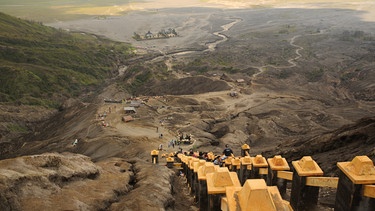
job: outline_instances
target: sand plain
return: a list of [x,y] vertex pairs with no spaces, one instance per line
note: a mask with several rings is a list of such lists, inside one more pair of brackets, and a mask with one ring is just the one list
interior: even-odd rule
[[[373,1],[323,1],[282,1],[203,1],[195,0],[191,1],[185,0],[174,2],[163,0],[158,1],[132,2],[122,5],[116,5],[101,7],[94,7],[75,8],[71,10],[67,9],[65,14],[86,15],[90,15],[88,17],[69,21],[54,21],[45,24],[58,28],[74,31],[79,31],[91,33],[104,36],[119,41],[130,43],[140,49],[145,49],[164,53],[184,49],[198,49],[207,48],[206,44],[215,40],[222,39],[212,33],[223,30],[219,27],[232,21],[229,18],[240,18],[246,14],[249,24],[242,23],[243,30],[249,27],[262,27],[264,23],[279,22],[282,20],[291,21],[299,20],[307,23],[315,20],[331,20],[335,27],[347,26],[351,26],[350,20],[345,19],[345,15],[342,15],[338,12],[335,16],[331,14],[327,15],[329,11],[355,12],[357,17],[365,22],[375,22],[374,5]],[[174,28],[180,36],[172,39],[150,40],[142,42],[137,41],[132,38],[134,33],[144,34],[149,31],[155,33],[163,29],[169,28]],[[290,20],[287,16],[299,16],[294,20]],[[113,8],[117,8],[117,12],[113,12]],[[359,26],[355,22],[353,26]]]
[[[334,79],[341,70],[334,70],[337,64],[350,64],[371,52],[371,45],[359,47],[356,43],[342,42],[341,37],[347,32],[363,32],[371,37],[375,32],[375,26],[372,21],[367,20],[372,14],[373,5],[372,1],[262,1],[252,4],[247,1],[190,1],[184,0],[174,4],[167,1],[150,1],[139,3],[129,2],[134,9],[119,16],[94,16],[78,20],[49,23],[50,26],[68,30],[84,32],[105,36],[114,40],[131,43],[140,54],[149,53],[160,53],[159,61],[164,61],[169,71],[181,76],[178,64],[199,58],[203,60],[214,60],[212,73],[219,74],[215,65],[222,63],[240,70],[242,74],[231,76],[235,78],[243,77],[252,84],[248,87],[232,83],[234,90],[242,90],[252,94],[244,96],[242,102],[231,101],[225,103],[233,104],[222,114],[247,112],[258,115],[272,111],[288,110],[286,115],[281,113],[258,122],[264,134],[250,135],[253,140],[262,139],[265,146],[272,141],[273,137],[282,136],[276,143],[281,143],[286,136],[272,130],[276,127],[286,128],[311,135],[334,129],[360,118],[372,115],[373,102],[355,100],[351,92],[343,88],[339,89],[335,87],[338,79]],[[134,32],[141,33],[154,32],[174,27],[180,36],[172,38],[137,41],[132,38]],[[332,69],[334,73],[326,74],[324,84],[306,82],[299,75],[285,80],[277,80],[285,74],[306,75],[311,77],[310,73],[323,68]],[[299,114],[330,117],[324,122],[310,123],[304,118],[300,118]],[[219,139],[224,142],[234,139],[246,141],[250,136],[238,134]],[[361,82],[357,85],[371,91],[371,79],[374,75],[370,73],[367,82]],[[203,102],[209,101],[212,94],[208,93],[203,96],[189,96]],[[372,67],[371,61],[355,65],[365,68]],[[155,93],[163,89],[154,87]],[[196,116],[196,121],[199,122],[200,116]],[[292,125],[288,125],[292,121],[297,121]],[[265,149],[260,147],[258,153]],[[140,62],[156,62],[154,60]],[[224,91],[221,95],[226,98]],[[247,72],[248,69],[256,73]]]

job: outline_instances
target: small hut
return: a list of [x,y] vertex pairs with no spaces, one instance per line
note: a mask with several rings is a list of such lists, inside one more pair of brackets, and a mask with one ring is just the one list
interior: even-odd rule
[[136,109],[133,107],[124,107],[124,110],[126,114],[132,114],[136,113]]
[[130,103],[130,107],[132,107],[137,108],[141,106],[142,102],[140,101],[131,101]]
[[134,118],[131,116],[123,116],[122,119],[123,122],[127,122],[134,121]]
[[237,79],[236,82],[239,83],[244,83],[246,81],[243,79]]

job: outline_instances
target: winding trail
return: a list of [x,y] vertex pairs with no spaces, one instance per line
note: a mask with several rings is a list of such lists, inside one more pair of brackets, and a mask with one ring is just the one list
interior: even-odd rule
[[214,32],[213,34],[222,38],[223,39],[210,43],[207,44],[208,48],[203,52],[208,51],[214,51],[216,49],[217,45],[228,40],[228,37],[221,33],[227,31],[236,24],[242,21],[242,19],[238,18],[232,18],[230,19],[234,19],[234,21],[227,24],[220,26],[224,29],[222,31]]
[[[173,57],[178,56],[195,53],[202,52],[213,52],[219,44],[224,42],[228,40],[227,36],[222,33],[229,30],[233,27],[233,26],[242,21],[244,21],[240,18],[229,18],[234,21],[227,24],[221,25],[222,31],[213,32],[213,35],[220,37],[221,39],[214,41],[215,42],[206,43],[207,48],[204,50],[192,50],[170,53],[165,53],[161,51],[160,52],[162,55],[149,60],[149,62],[159,61],[161,59],[165,59],[165,63],[168,69],[168,70],[172,70],[172,61],[171,61]],[[269,66],[276,69],[284,69],[291,68],[297,66],[296,60],[300,59],[303,55],[299,52],[304,49],[303,47],[295,44],[296,39],[304,35],[294,35],[290,40],[289,44],[297,49],[295,51],[296,56],[288,60],[289,65],[280,66],[270,65],[271,64],[260,66],[249,66],[256,69],[260,72],[255,73],[252,77],[255,78],[259,75],[266,71]],[[325,30],[320,30],[319,32],[312,34],[305,35],[306,36],[312,36],[319,35],[325,33]]]
[[218,44],[219,44],[228,40],[228,38],[226,35],[222,34],[223,32],[227,31],[236,24],[242,21],[242,19],[240,18],[229,18],[235,20],[227,24],[221,26],[221,27],[223,30],[212,33],[222,39],[220,39],[210,43],[206,43],[207,49],[203,50],[195,50],[183,51],[175,53],[164,53],[160,51],[161,54],[164,54],[161,56],[159,56],[149,61],[152,62],[157,61],[159,60],[166,57],[166,56],[170,57],[166,60],[166,64],[168,68],[168,70],[171,70],[171,60],[170,62],[171,57],[179,56],[184,55],[200,52],[205,52],[209,51],[211,52],[215,50]]
[[[254,78],[261,74],[265,71],[267,67],[271,67],[277,69],[284,69],[291,68],[297,66],[296,60],[297,60],[302,57],[302,54],[299,52],[304,49],[303,47],[295,44],[294,43],[296,39],[302,36],[303,35],[294,35],[290,40],[289,44],[294,47],[296,47],[295,53],[296,55],[296,57],[292,58],[287,61],[290,65],[282,66],[269,65],[259,66],[261,67],[254,66],[252,66],[260,71],[252,76]],[[312,36],[319,35],[325,33],[325,32],[326,31],[322,30],[317,33],[306,35],[304,36]]]

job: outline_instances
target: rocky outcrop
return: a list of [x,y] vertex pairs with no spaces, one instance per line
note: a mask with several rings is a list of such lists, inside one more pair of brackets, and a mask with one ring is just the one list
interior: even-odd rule
[[354,123],[342,127],[334,131],[320,135],[308,140],[294,140],[287,143],[280,144],[275,150],[264,152],[263,155],[270,157],[276,154],[280,154],[287,158],[288,161],[297,160],[307,155],[311,156],[315,159],[326,174],[333,175],[337,174],[337,162],[351,161],[356,156],[365,155],[373,159],[375,158],[375,117],[371,117],[367,118],[363,118]]
[[[123,207],[136,208],[139,210],[150,210],[149,208],[160,210],[173,204],[170,181],[172,172],[164,166],[153,166],[140,160],[128,162],[120,158],[111,158],[94,164],[89,157],[82,155],[70,153],[47,153],[45,154],[19,157],[14,159],[9,159],[0,161],[0,210],[6,211],[9,210],[103,210],[111,208],[115,210],[123,210]],[[152,194],[154,197],[147,197],[145,193]],[[116,206],[111,207],[114,202]]]
[[58,112],[54,109],[49,109],[39,106],[15,105],[11,105],[1,104],[0,107],[0,158],[2,159],[7,158],[7,154],[14,152],[16,150],[22,146],[23,142],[26,138],[38,134],[37,126],[48,120],[50,118]]
[[122,197],[118,202],[112,204],[109,210],[114,210],[118,211],[123,210],[140,210],[157,211],[166,209],[174,207],[175,201],[172,195],[172,187],[171,183],[173,176],[173,172],[168,169],[164,166],[156,165],[151,165],[149,163],[135,162],[136,181],[134,181],[134,189],[130,192]]

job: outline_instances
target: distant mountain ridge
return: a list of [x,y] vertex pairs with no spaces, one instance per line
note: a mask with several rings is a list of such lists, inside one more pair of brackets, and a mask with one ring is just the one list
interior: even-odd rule
[[76,97],[86,91],[93,90],[101,85],[105,80],[114,76],[117,72],[118,65],[127,58],[131,56],[131,48],[128,44],[116,42],[95,36],[81,33],[71,33],[50,27],[45,26],[40,23],[22,20],[2,13],[0,13],[0,86],[0,102],[5,103],[15,103],[25,105],[40,105],[46,107],[59,107],[63,101],[71,97]]

